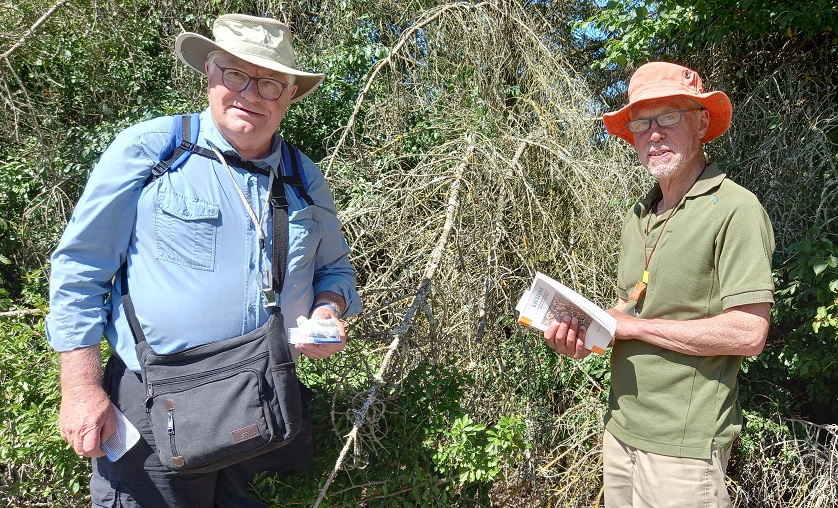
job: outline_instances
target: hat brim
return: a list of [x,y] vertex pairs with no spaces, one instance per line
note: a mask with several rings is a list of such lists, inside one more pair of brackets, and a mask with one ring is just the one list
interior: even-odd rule
[[275,61],[244,53],[233,48],[226,48],[212,40],[198,34],[190,32],[184,32],[177,37],[175,43],[175,51],[179,59],[188,66],[205,75],[205,63],[210,51],[222,50],[250,63],[258,66],[295,76],[296,92],[290,102],[294,103],[302,99],[314,91],[324,78],[325,74],[310,73],[298,70]]
[[646,97],[629,104],[617,111],[604,114],[603,121],[608,133],[619,137],[634,145],[634,135],[625,124],[631,121],[630,114],[631,108],[652,100],[668,97],[681,96],[689,98],[698,102],[709,112],[710,122],[707,131],[700,141],[706,143],[720,136],[729,129],[732,119],[732,105],[727,95],[719,90],[702,94],[689,94],[681,93],[663,94],[652,97]]

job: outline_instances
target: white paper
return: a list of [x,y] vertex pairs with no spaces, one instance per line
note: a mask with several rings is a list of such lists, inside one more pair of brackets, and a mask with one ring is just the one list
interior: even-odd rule
[[552,323],[566,315],[575,316],[581,325],[587,328],[585,347],[590,350],[602,354],[613,339],[616,328],[616,319],[601,308],[578,293],[538,271],[529,290],[523,294],[516,307],[519,314],[518,323],[543,331]]
[[112,405],[114,411],[116,416],[116,431],[104,442],[100,446],[106,453],[106,455],[110,462],[114,462],[120,458],[132,447],[139,441],[140,435],[138,430],[125,416],[117,407]]

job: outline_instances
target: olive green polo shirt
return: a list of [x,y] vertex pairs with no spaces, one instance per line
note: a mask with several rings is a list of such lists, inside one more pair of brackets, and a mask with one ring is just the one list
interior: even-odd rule
[[[706,318],[721,314],[725,309],[751,303],[773,303],[773,281],[771,269],[774,239],[771,223],[763,207],[752,193],[728,179],[712,162],[678,205],[664,227],[668,211],[657,217],[649,211],[662,194],[658,185],[629,211],[624,222],[618,271],[618,295],[625,300],[644,271],[645,257],[650,254],[648,287],[644,296],[636,305],[631,301],[624,311],[645,318],[688,320]],[[730,445],[741,430],[742,414],[738,401],[737,377],[743,356],[691,356],[672,351],[638,340],[618,340],[613,348],[611,386],[606,424],[609,431],[623,442],[644,451],[671,456],[710,459],[713,440],[721,450]]]

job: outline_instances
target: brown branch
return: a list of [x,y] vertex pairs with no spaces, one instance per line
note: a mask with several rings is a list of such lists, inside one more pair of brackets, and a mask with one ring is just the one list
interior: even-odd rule
[[0,59],[7,59],[18,47],[22,46],[31,35],[36,32],[39,27],[57,10],[70,0],[60,0],[37,20],[21,37],[21,38],[4,53],[0,55]]
[[17,317],[27,315],[36,315],[45,314],[49,309],[26,309],[24,310],[8,311],[0,312],[0,317]]

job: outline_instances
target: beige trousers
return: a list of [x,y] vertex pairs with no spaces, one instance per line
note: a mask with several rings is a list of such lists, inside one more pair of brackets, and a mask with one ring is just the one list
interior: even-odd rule
[[623,443],[606,430],[604,437],[604,491],[606,508],[731,508],[732,504],[725,483],[725,472],[731,450],[718,451],[714,442],[710,460],[673,457],[644,452]]

